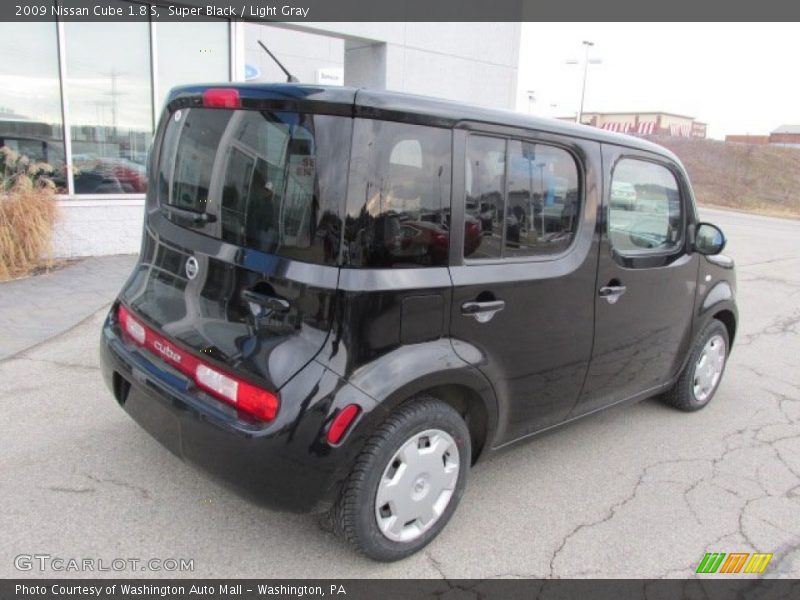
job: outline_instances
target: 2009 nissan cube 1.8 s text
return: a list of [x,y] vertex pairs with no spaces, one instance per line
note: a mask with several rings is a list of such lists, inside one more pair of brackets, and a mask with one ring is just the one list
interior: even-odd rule
[[[690,185],[679,161],[665,149],[638,139],[571,124],[392,93],[303,85],[232,85],[225,87],[191,86],[171,91],[151,152],[143,241],[139,261],[103,326],[101,349],[104,375],[120,406],[172,452],[276,508],[327,513],[333,529],[375,560],[396,560],[423,548],[449,521],[464,491],[470,467],[478,458],[529,436],[612,405],[657,396],[686,412],[705,407],[718,388],[737,326],[733,261],[719,254],[726,240],[716,226],[698,221]],[[624,206],[613,201],[614,190],[629,190]]]

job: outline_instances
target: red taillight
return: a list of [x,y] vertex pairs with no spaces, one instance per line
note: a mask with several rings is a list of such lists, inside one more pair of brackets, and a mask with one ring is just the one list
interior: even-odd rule
[[339,412],[333,420],[327,434],[327,442],[334,445],[339,443],[350,426],[361,410],[358,405],[352,404],[347,406]]
[[118,312],[118,319],[124,332],[135,341],[140,344],[145,344],[146,332],[143,326],[131,316],[128,310],[123,305],[119,305]]
[[204,108],[222,108],[237,109],[241,107],[241,101],[238,89],[226,88],[209,88],[203,92],[202,99]]
[[117,311],[117,317],[125,336],[159,357],[193,380],[197,386],[219,399],[260,420],[267,421],[274,419],[280,404],[276,395],[255,386],[217,368],[185,351],[137,320],[124,305],[120,304]]

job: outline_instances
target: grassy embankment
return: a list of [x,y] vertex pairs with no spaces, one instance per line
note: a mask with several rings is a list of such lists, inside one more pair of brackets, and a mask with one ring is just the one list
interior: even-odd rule
[[765,145],[753,145],[707,140],[661,136],[651,136],[650,140],[672,150],[681,160],[688,171],[698,203],[702,205],[729,208],[769,215],[787,217],[800,217],[800,149]]

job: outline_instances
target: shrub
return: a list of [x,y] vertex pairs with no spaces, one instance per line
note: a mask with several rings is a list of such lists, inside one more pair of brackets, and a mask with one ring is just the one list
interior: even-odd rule
[[27,156],[21,156],[4,146],[0,151],[0,281],[27,273],[43,264],[47,267],[52,261],[52,237],[54,224],[57,216],[57,207],[55,197],[55,186],[49,176],[53,172],[49,164],[31,161]]

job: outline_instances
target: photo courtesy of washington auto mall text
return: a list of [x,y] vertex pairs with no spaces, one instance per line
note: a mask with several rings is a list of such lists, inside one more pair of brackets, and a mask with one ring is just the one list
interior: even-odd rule
[[17,583],[14,587],[15,596],[21,598],[47,597],[87,598],[129,597],[166,598],[176,597],[185,598],[207,598],[255,596],[277,596],[301,598],[306,597],[347,597],[346,585],[339,583],[333,583],[324,585],[295,585],[260,583],[256,584],[230,583],[208,584],[176,584],[164,585],[157,583],[121,583],[85,585],[78,583],[52,583],[36,585]]

